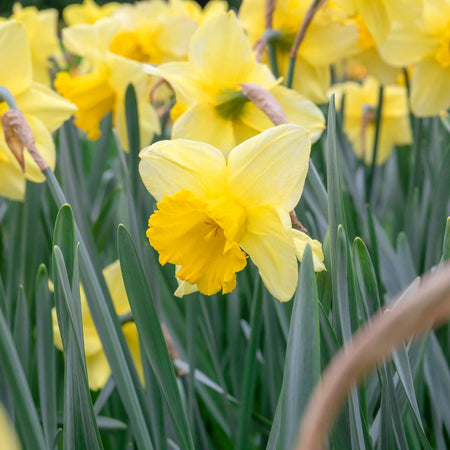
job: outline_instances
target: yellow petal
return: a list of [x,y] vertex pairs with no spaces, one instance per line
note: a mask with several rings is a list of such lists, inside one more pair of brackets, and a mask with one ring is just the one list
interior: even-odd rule
[[366,69],[370,76],[374,77],[381,83],[385,85],[395,84],[398,76],[400,72],[399,68],[395,68],[385,62],[380,56],[376,49],[371,49],[358,54],[351,59],[356,62],[363,65]]
[[385,40],[390,30],[391,23],[385,3],[381,0],[356,0],[355,3],[358,11],[374,39],[379,44]]
[[172,195],[184,189],[191,190],[198,198],[205,198],[216,193],[222,192],[225,187],[226,179],[226,165],[225,160],[221,152],[208,144],[181,139],[170,141],[159,141],[141,151],[140,155],[141,161],[139,165],[139,170],[142,180],[149,191],[157,201],[161,201],[164,195]]
[[398,67],[407,66],[415,63],[430,54],[434,52],[439,42],[437,38],[425,33],[415,22],[410,23],[394,23],[392,28],[385,43],[379,47],[379,52],[382,58],[390,65]]
[[0,73],[0,85],[9,89],[14,96],[26,90],[32,82],[32,70],[30,50],[24,25],[14,20],[8,20],[0,24],[0,59],[2,66]]
[[63,97],[59,95],[49,88],[39,83],[33,82],[28,90],[16,97],[17,104],[20,110],[39,119],[45,124],[49,131],[53,132],[61,126],[63,122],[67,120],[74,114],[77,109],[75,105],[68,101]]
[[136,325],[133,323],[126,323],[122,327],[126,341],[130,350],[131,355],[137,370],[137,372],[142,383],[144,384],[144,372],[142,362],[138,335]]
[[244,205],[248,207],[255,207],[265,205],[270,205],[291,211],[299,201],[308,169],[310,149],[311,144],[309,134],[304,128],[297,125],[288,124],[271,128],[244,142],[233,149],[230,154],[228,162],[229,172],[229,187],[234,196]]
[[443,33],[448,30],[450,17],[450,3],[446,0],[428,0],[423,2],[423,20],[425,27],[429,32],[433,32],[435,34],[439,34]]
[[230,12],[211,17],[198,29],[192,38],[189,53],[189,59],[196,71],[218,89],[232,86],[244,80],[246,75],[251,72],[256,62],[250,45],[241,26],[234,13]]
[[259,207],[248,211],[246,232],[240,243],[243,250],[247,253],[258,268],[261,277],[268,291],[276,298],[281,301],[287,301],[291,299],[296,289],[298,274],[298,266],[292,236],[284,227],[279,215],[275,209],[268,207]]
[[15,432],[11,422],[9,418],[1,405],[0,406],[0,435],[2,439],[2,444],[3,448],[10,450],[20,450],[21,448],[20,442]]
[[111,370],[105,354],[102,348],[101,350],[94,354],[90,355],[86,355],[86,364],[88,377],[88,381],[90,389],[94,391],[98,390],[104,387],[106,383],[111,375]]
[[117,260],[104,268],[102,272],[117,314],[121,315],[130,311],[130,307],[127,296],[125,286],[123,281],[121,269],[119,260]]
[[[9,198],[18,201],[23,201],[25,196],[25,190],[26,184],[24,175],[20,168],[12,164],[2,151],[3,141],[0,145],[0,196]],[[2,142],[4,138],[0,138]]]
[[326,270],[324,263],[324,257],[321,244],[319,241],[312,239],[306,234],[296,229],[292,229],[291,232],[293,236],[296,253],[296,255],[299,261],[302,261],[303,254],[306,247],[306,245],[310,245],[312,252],[314,271],[318,272]]
[[[178,278],[176,278],[178,286],[174,293],[175,296],[181,298],[185,295],[198,291],[198,287],[197,286],[186,281]],[[176,266],[175,274],[176,273],[181,269],[181,266]]]
[[437,115],[442,110],[446,110],[450,105],[450,67],[444,67],[438,63],[434,58],[428,58],[420,62],[415,68],[411,81],[411,107],[415,115],[420,117]]
[[232,120],[223,118],[216,110],[214,106],[207,103],[197,103],[186,110],[174,123],[172,131],[172,138],[176,140],[180,138],[205,142],[221,150],[225,157],[228,156],[229,152],[235,147],[236,143]]

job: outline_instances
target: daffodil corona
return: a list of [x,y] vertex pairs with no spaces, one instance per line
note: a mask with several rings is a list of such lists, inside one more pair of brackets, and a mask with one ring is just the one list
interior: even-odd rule
[[178,266],[176,276],[183,283],[177,293],[189,292],[185,285],[196,285],[199,291],[209,296],[220,291],[224,293],[232,291],[236,284],[236,274],[247,265],[247,254],[256,265],[267,288],[278,300],[287,301],[293,296],[297,282],[297,269],[296,247],[289,214],[300,199],[309,163],[310,143],[309,133],[299,125],[288,124],[271,128],[235,147],[230,153],[227,161],[220,150],[208,144],[188,140],[160,141],[141,151],[140,173],[144,184],[157,201],[157,211],[150,216],[147,235],[152,246],[158,251],[161,264],[171,263]]

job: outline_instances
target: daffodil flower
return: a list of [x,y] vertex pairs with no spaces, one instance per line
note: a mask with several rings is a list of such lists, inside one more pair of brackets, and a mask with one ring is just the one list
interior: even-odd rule
[[183,105],[177,110],[184,111],[173,124],[172,137],[202,141],[218,147],[226,154],[239,143],[272,126],[269,118],[242,94],[240,83],[255,83],[270,91],[284,110],[290,122],[299,124],[311,131],[313,141],[317,140],[324,128],[324,118],[321,112],[313,103],[294,91],[280,86],[266,65],[257,62],[243,29],[236,18],[233,11],[209,18],[195,33],[190,42],[188,62],[177,62],[164,64],[156,68],[152,66],[145,66],[149,73],[162,76],[169,81],[176,93],[177,102]]
[[[33,81],[32,60],[25,26],[13,19],[0,23],[0,85],[8,89],[14,97],[18,107],[23,113],[33,133],[37,148],[42,156],[50,167],[54,168],[55,162],[55,148],[51,133],[60,127],[62,123],[70,117],[76,109],[74,105],[55,93],[49,88],[39,83]],[[16,200],[24,200],[26,179],[36,182],[42,182],[46,179],[29,153],[25,150],[25,174],[21,169],[17,160],[12,153],[5,141],[3,129],[0,125],[0,195]],[[9,108],[7,103],[0,100],[0,118]]]
[[6,412],[0,403],[0,435],[2,440],[2,444],[3,448],[10,450],[20,450],[21,448],[20,442],[18,438],[12,425],[11,421]]
[[64,8],[63,13],[64,21],[68,26],[82,24],[93,24],[102,18],[109,17],[119,8],[120,4],[115,2],[109,2],[102,6],[97,5],[94,0],[83,0],[83,4],[70,4]]
[[[378,103],[379,84],[374,78],[367,78],[363,85],[353,82],[349,82],[334,86],[333,90],[336,95],[336,106],[340,110],[342,97],[345,93],[344,116],[344,130],[350,141],[357,156],[364,160],[366,164],[370,164],[372,160],[375,129],[376,110]],[[385,162],[391,153],[394,145],[404,145],[412,143],[412,136],[409,119],[406,88],[402,86],[390,85],[384,88],[380,130],[376,163],[381,164]]]
[[9,18],[22,22],[26,30],[30,47],[33,70],[33,80],[46,85],[50,85],[50,76],[49,72],[50,64],[49,57],[61,57],[57,35],[58,13],[56,9],[47,9],[39,11],[36,7],[32,6],[23,8],[20,3],[15,3],[13,7],[13,15]]
[[140,139],[143,144],[150,142],[155,134],[160,132],[159,120],[154,109],[150,104],[149,95],[151,87],[149,77],[143,72],[139,63],[109,51],[109,47],[119,28],[119,23],[112,19],[101,19],[93,25],[75,25],[63,30],[63,40],[67,49],[73,53],[84,57],[94,65],[94,71],[85,75],[74,77],[65,72],[60,72],[55,81],[55,88],[62,95],[77,105],[78,111],[76,115],[75,124],[88,134],[88,139],[97,140],[101,134],[99,126],[100,121],[108,112],[113,111],[113,123],[123,148],[128,151],[128,140],[125,109],[125,95],[128,84],[132,84],[135,88],[138,104],[140,132]]
[[298,274],[296,247],[289,212],[293,210],[300,198],[308,168],[311,142],[309,134],[303,127],[291,124],[273,127],[242,143],[233,149],[226,160],[222,152],[209,144],[182,139],[158,142],[141,151],[140,173],[145,186],[157,201],[157,210],[150,216],[147,234],[151,245],[158,251],[160,264],[170,263],[179,266],[175,276],[183,282],[178,290],[178,294],[188,293],[193,284],[205,295],[211,295],[221,290],[225,293],[231,292],[236,287],[236,274],[247,265],[247,254],[258,268],[263,282],[272,295],[281,301],[288,301],[295,292]]
[[424,1],[420,20],[404,23],[395,23],[386,41],[380,48],[381,55],[390,64],[396,66],[407,66],[415,63],[411,81],[411,108],[416,116],[432,116],[450,107],[450,0]]
[[[349,22],[346,16],[326,4],[320,8],[309,27],[297,54],[292,88],[316,103],[326,103],[328,90],[330,85],[330,65],[347,56],[354,43],[358,38],[358,30],[355,24]],[[288,70],[290,50],[308,8],[311,4],[311,0],[276,0],[273,18],[273,29],[280,32],[280,38],[274,43],[280,74],[285,76]],[[239,11],[239,17],[248,33],[251,43],[255,44],[262,36],[265,28],[265,0],[244,0]]]
[[[111,370],[104,351],[89,309],[85,293],[81,285],[80,287],[81,311],[82,315],[83,331],[86,362],[89,386],[91,390],[97,390],[103,388],[111,374]],[[114,305],[115,310],[118,315],[123,315],[130,312],[130,308],[123,280],[119,261],[117,260],[103,270],[103,275]],[[139,375],[143,381],[143,371],[137,330],[134,322],[127,322],[121,326]],[[54,341],[56,348],[63,349],[61,337],[57,319],[56,309],[53,307],[52,314]]]

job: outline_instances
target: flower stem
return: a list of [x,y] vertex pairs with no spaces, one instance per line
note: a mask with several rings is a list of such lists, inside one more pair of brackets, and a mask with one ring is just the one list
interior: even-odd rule
[[368,175],[366,181],[366,200],[369,204],[372,192],[373,182],[378,151],[380,133],[382,116],[383,96],[384,92],[384,88],[382,84],[380,84],[378,96],[378,102],[376,114],[375,132],[372,155],[372,159]]
[[277,62],[275,46],[273,42],[268,41],[267,44],[268,53],[270,62],[271,70],[276,79],[277,78],[279,77],[279,73],[278,62]]
[[17,104],[13,96],[9,90],[5,87],[4,86],[0,86],[0,100],[1,100],[5,101],[8,105],[10,109],[14,109],[17,110],[18,108]]

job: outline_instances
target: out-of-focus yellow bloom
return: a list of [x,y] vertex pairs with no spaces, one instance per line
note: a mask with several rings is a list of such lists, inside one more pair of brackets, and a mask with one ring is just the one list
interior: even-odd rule
[[386,41],[380,48],[380,52],[383,58],[394,66],[406,66],[416,63],[411,80],[411,108],[416,116],[432,116],[450,107],[450,0],[437,0],[435,1],[425,1],[423,5],[423,11],[419,20],[405,23],[395,23]]
[[110,45],[119,28],[119,23],[112,19],[101,19],[93,25],[75,25],[63,30],[63,40],[67,49],[73,53],[84,57],[94,66],[94,71],[88,74],[72,78],[68,73],[62,72],[58,74],[55,80],[55,87],[58,92],[78,106],[78,111],[76,115],[75,124],[88,134],[88,138],[94,140],[100,137],[99,121],[109,112],[113,110],[113,123],[124,149],[128,151],[128,140],[125,110],[125,95],[128,84],[132,84],[136,92],[138,105],[140,132],[140,139],[143,144],[150,142],[155,134],[160,132],[159,120],[154,109],[150,104],[149,95],[151,87],[149,77],[143,72],[139,63],[109,51]]
[[209,19],[198,29],[192,38],[189,51],[189,61],[163,64],[157,68],[145,66],[149,72],[166,78],[175,90],[177,99],[181,105],[177,107],[178,111],[186,109],[173,124],[172,137],[202,141],[218,147],[226,154],[239,143],[263,130],[273,126],[268,117],[242,94],[239,83],[255,83],[270,91],[282,106],[290,122],[300,124],[311,131],[313,141],[317,140],[324,128],[324,119],[320,110],[309,100],[292,90],[279,86],[267,66],[256,62],[254,55],[243,30],[232,11]]
[[2,441],[2,448],[10,450],[17,450],[21,449],[21,446],[10,420],[0,403],[0,434]]
[[[325,4],[314,17],[301,44],[297,55],[293,83],[293,88],[316,103],[325,103],[327,99],[327,94],[330,84],[330,74],[329,66],[347,56],[353,44],[358,38],[358,30],[356,24],[348,22],[347,18],[336,9]],[[311,0],[277,0],[273,20],[273,29],[281,32],[281,39],[274,44],[275,46],[280,74],[286,76],[289,63],[289,52],[308,8],[311,4]],[[265,0],[244,0],[239,11],[239,16],[249,35],[250,40],[253,45],[263,34],[265,27],[264,19],[265,13]]]
[[302,249],[295,245],[289,213],[300,199],[309,163],[310,145],[309,133],[302,127],[294,124],[273,127],[242,143],[231,151],[227,161],[220,150],[208,144],[183,139],[157,142],[141,152],[140,173],[145,186],[158,202],[156,211],[150,217],[147,235],[151,244],[159,253],[159,260],[162,265],[168,262],[177,265],[176,277],[183,281],[177,291],[177,296],[190,292],[194,284],[204,295],[211,295],[221,290],[225,293],[231,292],[236,286],[236,273],[246,267],[246,253],[256,265],[267,289],[280,301],[288,301],[295,292],[298,271],[296,252]]
[[[103,388],[111,374],[111,370],[105,354],[91,315],[89,309],[85,293],[82,286],[80,286],[80,294],[86,364],[90,390],[97,390]],[[123,280],[119,261],[117,260],[103,270],[103,275],[114,305],[115,310],[118,315],[123,315],[130,312],[130,308]],[[143,380],[143,371],[138,336],[136,326],[133,322],[127,322],[122,327],[123,332],[141,380]],[[63,349],[61,337],[57,319],[56,309],[53,307],[52,314],[54,340],[55,346],[61,350]]]
[[[55,131],[61,124],[71,116],[76,109],[74,105],[55,93],[49,88],[32,80],[32,66],[30,50],[24,24],[13,20],[9,20],[0,23],[0,61],[5,62],[0,68],[0,86],[6,87],[15,98],[18,107],[23,113],[26,120],[30,126],[35,139],[37,148],[50,167],[54,168],[55,162],[55,150],[51,132]],[[14,200],[24,200],[26,179],[36,182],[41,182],[46,179],[29,153],[25,150],[25,175],[22,171],[16,159],[6,144],[2,127],[0,125],[0,195],[8,197]],[[9,108],[6,103],[0,100],[0,118]]]
[[292,229],[291,232],[293,236],[296,253],[298,260],[302,261],[303,254],[305,249],[307,245],[310,245],[312,252],[314,271],[318,272],[326,270],[324,263],[324,257],[321,244],[319,241],[312,239],[305,233],[295,229]]
[[16,19],[24,24],[28,37],[31,54],[33,70],[33,80],[48,85],[50,84],[49,68],[51,67],[49,57],[60,57],[59,45],[57,37],[57,31],[58,13],[56,9],[47,9],[39,11],[36,7],[32,6],[23,8],[20,3],[15,3],[13,7],[13,13],[10,19]]
[[[375,129],[376,110],[378,103],[379,84],[372,78],[368,78],[363,85],[353,82],[344,83],[333,87],[336,97],[336,106],[340,110],[343,93],[345,95],[344,118],[344,129],[358,157],[364,159],[366,164],[370,164],[372,160]],[[411,143],[412,137],[410,126],[406,87],[390,85],[384,88],[380,130],[376,164],[384,163],[392,151],[394,145],[403,145]]]
[[84,0],[82,4],[72,4],[65,7],[63,11],[63,17],[65,22],[68,26],[79,24],[93,24],[102,18],[111,16],[119,7],[119,3],[113,2],[109,2],[102,6],[97,5],[94,0]]

